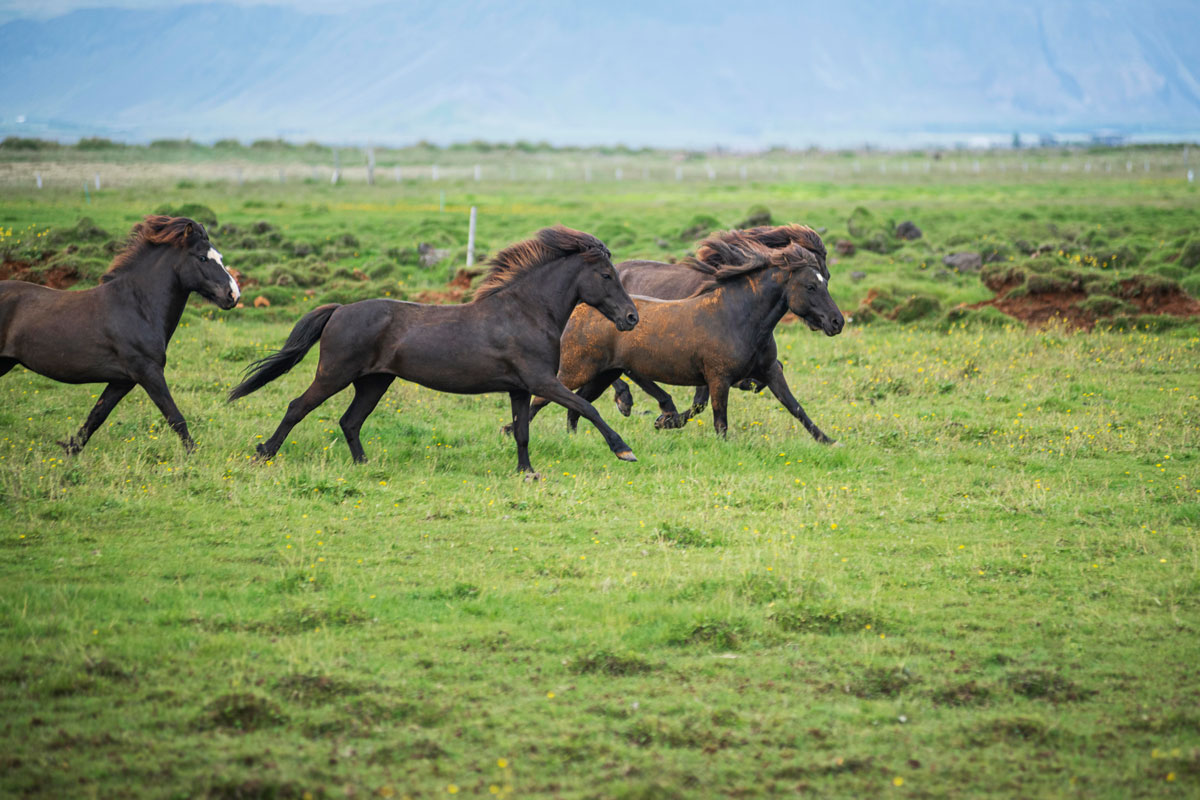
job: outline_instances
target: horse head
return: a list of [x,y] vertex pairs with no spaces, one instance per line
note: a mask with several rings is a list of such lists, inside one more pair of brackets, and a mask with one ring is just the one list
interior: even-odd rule
[[813,330],[821,330],[828,336],[834,336],[842,331],[845,323],[844,317],[829,293],[827,280],[815,254],[801,246],[774,251],[774,259],[782,266],[786,264],[789,270],[786,288],[787,307]]
[[579,298],[583,302],[597,309],[621,331],[631,330],[637,323],[639,318],[636,307],[621,282],[613,265],[607,248],[602,246],[587,250],[577,256],[582,262],[576,284]]
[[223,309],[229,309],[235,306],[240,296],[240,290],[234,277],[224,265],[221,254],[213,247],[203,226],[197,222],[185,219],[182,233],[186,255],[175,267],[183,288],[197,293]]

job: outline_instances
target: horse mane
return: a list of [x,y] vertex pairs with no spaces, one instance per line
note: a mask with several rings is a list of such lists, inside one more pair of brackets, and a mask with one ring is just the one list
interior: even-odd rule
[[[788,271],[811,268],[823,277],[822,263],[815,252],[800,242],[812,242],[808,235],[798,231],[810,231],[819,244],[819,236],[805,226],[793,225],[771,229],[761,228],[748,231],[730,230],[711,235],[702,241],[694,257],[686,258],[676,263],[701,273],[706,277],[691,296],[711,291],[721,284],[772,266]],[[781,241],[781,246],[771,247],[753,234],[757,231],[768,231],[767,241]],[[781,229],[789,229],[788,234],[797,236],[801,241],[783,238],[785,234],[776,234]]]
[[134,225],[121,252],[115,257],[109,268],[100,278],[101,282],[107,282],[117,277],[134,264],[145,248],[151,245],[168,245],[182,250],[188,246],[189,226],[202,237],[207,238],[207,234],[200,223],[185,217],[172,217],[161,215],[150,215]]
[[490,269],[475,291],[474,299],[478,300],[493,295],[518,280],[529,271],[552,261],[580,253],[585,261],[608,260],[611,256],[606,246],[599,239],[589,234],[558,225],[540,230],[533,238],[512,245],[500,251],[489,261]]
[[[762,226],[743,231],[745,235],[762,244],[772,249],[784,248],[792,244],[797,244],[816,254],[823,265],[827,257],[827,251],[819,234],[809,226],[797,224],[790,224],[779,226]],[[824,277],[828,277],[827,270]]]

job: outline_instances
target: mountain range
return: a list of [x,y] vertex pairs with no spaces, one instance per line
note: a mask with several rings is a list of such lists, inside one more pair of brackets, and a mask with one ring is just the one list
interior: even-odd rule
[[443,143],[472,140],[672,146],[803,146],[1056,131],[1182,136],[1200,130],[1200,3],[1074,2],[1041,3],[913,2],[643,2],[568,3],[415,0],[324,14],[296,6],[207,3],[153,9],[87,8],[48,19],[21,18],[0,25],[0,134],[66,138],[95,134],[133,141],[186,136],[205,141],[225,137],[403,144],[423,139]]

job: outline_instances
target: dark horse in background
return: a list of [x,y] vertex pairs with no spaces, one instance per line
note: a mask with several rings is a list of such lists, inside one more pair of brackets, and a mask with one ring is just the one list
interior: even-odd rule
[[275,433],[258,447],[259,457],[269,458],[276,453],[293,427],[325,400],[353,383],[356,394],[340,423],[355,462],[366,460],[359,433],[362,425],[396,376],[435,390],[463,394],[509,392],[518,452],[518,470],[532,473],[527,444],[531,394],[550,399],[587,418],[599,429],[611,450],[623,461],[636,461],[628,445],[605,423],[593,406],[565,388],[557,378],[561,333],[576,306],[582,302],[597,309],[608,326],[630,331],[638,322],[638,312],[618,279],[608,249],[594,236],[560,226],[541,230],[535,238],[510,246],[496,255],[471,304],[430,305],[384,299],[321,306],[300,319],[280,351],[251,365],[250,375],[230,393],[230,401],[251,393],[294,367],[319,338],[321,347],[315,378],[309,388],[291,403]]
[[[714,428],[722,437],[727,431],[726,408],[730,386],[748,377],[763,382],[819,443],[832,442],[806,414],[789,390],[773,342],[773,329],[788,310],[832,337],[841,331],[845,321],[829,294],[817,255],[799,245],[774,250],[745,238],[714,238],[706,241],[703,257],[679,263],[703,276],[697,292],[685,299],[667,301],[635,296],[642,321],[634,332],[620,333],[606,328],[587,308],[576,311],[563,334],[559,378],[566,386],[575,388],[583,399],[593,400],[622,372],[656,395],[665,416],[677,416],[672,399],[651,382],[658,381],[676,385],[707,386],[711,394]],[[547,403],[539,398],[531,408],[534,415]]]
[[70,454],[78,454],[120,401],[136,384],[142,386],[190,452],[195,447],[185,421],[171,396],[164,377],[167,347],[191,293],[196,292],[225,310],[234,307],[241,293],[201,224],[183,217],[149,216],[133,227],[128,243],[102,277],[100,286],[82,291],[62,291],[20,281],[0,281],[0,376],[19,364],[46,377],[68,383],[108,383],[77,435],[58,443]]
[[[629,260],[616,266],[623,283],[631,294],[663,299],[683,299],[694,293],[705,280],[705,274],[684,265],[642,260]],[[821,274],[828,282],[827,252],[819,234],[810,227],[797,224],[768,226],[717,233],[715,238],[734,244],[744,241],[760,244],[770,249],[780,249],[798,245],[812,252],[817,260]],[[683,414],[673,418],[662,416],[656,421],[656,427],[681,427],[687,420],[703,411],[708,402],[709,392],[707,386],[700,386],[696,390],[692,406]],[[619,379],[613,383],[617,407],[627,417],[632,409],[632,397],[626,384]],[[696,259],[715,267],[720,266],[712,261],[717,252],[706,246],[707,239],[697,248]],[[763,385],[752,378],[735,384],[738,389],[760,391]]]

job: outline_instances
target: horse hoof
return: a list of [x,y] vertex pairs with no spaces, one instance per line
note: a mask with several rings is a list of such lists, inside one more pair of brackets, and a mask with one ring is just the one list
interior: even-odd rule
[[528,471],[523,473],[523,478],[525,482],[538,482],[544,480],[543,476],[537,472]]
[[622,416],[629,417],[632,410],[632,404],[619,398],[615,402],[617,409]]
[[66,455],[71,456],[81,453],[82,447],[76,444],[74,440],[62,441],[61,440],[56,443],[65,450]]
[[636,462],[637,460],[631,450],[622,450],[624,451],[617,452],[616,455],[620,460],[628,462]]

